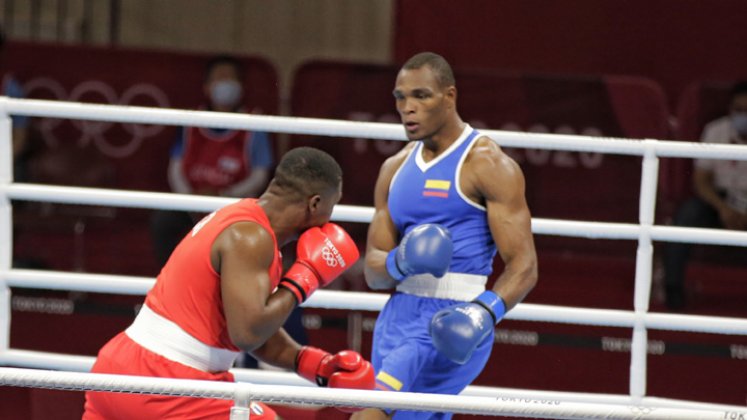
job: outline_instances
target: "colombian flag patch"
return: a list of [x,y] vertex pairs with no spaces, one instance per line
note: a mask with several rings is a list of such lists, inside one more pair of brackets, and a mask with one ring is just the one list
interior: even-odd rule
[[447,180],[441,180],[430,179],[426,180],[423,192],[423,196],[432,197],[448,198],[448,192],[450,188],[451,181]]

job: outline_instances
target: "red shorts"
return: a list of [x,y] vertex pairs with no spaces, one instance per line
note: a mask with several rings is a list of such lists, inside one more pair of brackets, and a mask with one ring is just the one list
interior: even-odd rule
[[[177,397],[162,395],[143,395],[108,392],[89,392],[86,395],[84,420],[113,419],[228,419],[230,408],[234,405],[232,400],[186,397]],[[107,343],[100,351],[91,372],[157,377],[235,382],[233,375],[228,372],[209,373],[169,360],[138,345],[122,332]],[[264,404],[256,402],[251,405],[251,419],[276,419],[276,413]]]

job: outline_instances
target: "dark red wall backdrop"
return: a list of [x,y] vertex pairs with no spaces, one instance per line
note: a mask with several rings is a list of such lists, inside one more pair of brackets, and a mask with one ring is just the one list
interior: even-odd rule
[[747,12],[747,2],[739,0],[630,0],[622,1],[600,0],[549,1],[539,0],[472,0],[467,2],[400,0],[396,3],[395,59],[401,61],[422,50],[432,50],[442,54],[458,67],[482,67],[513,70],[603,74],[627,74],[647,77],[659,82],[674,102],[687,83],[702,79],[717,79],[728,80],[747,76],[747,26],[743,23]]

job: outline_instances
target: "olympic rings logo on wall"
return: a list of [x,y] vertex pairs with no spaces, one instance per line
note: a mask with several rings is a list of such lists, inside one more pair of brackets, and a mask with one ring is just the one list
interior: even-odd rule
[[[171,105],[167,96],[161,89],[154,85],[145,83],[137,83],[132,85],[119,95],[114,88],[105,82],[97,80],[89,80],[79,83],[68,92],[58,81],[45,77],[29,79],[24,85],[25,95],[31,98],[42,98],[79,102],[84,98],[94,97],[101,100],[97,103],[121,105],[130,105],[138,99],[145,99],[155,107],[167,108]],[[115,144],[107,134],[118,123],[102,121],[70,120],[72,126],[76,128],[80,135],[76,140],[77,146],[82,148],[92,143],[103,154],[109,157],[122,159],[133,155],[139,148],[144,139],[156,136],[164,130],[164,126],[127,123],[120,125],[129,137],[123,143],[119,137]],[[65,120],[53,118],[40,118],[36,123],[47,146],[53,148],[59,147],[60,141],[55,131]]]

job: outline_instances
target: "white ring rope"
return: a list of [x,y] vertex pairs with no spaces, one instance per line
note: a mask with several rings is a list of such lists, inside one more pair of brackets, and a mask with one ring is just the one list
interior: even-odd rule
[[[231,198],[197,196],[181,194],[115,190],[75,187],[67,187],[32,184],[17,183],[7,186],[0,185],[0,191],[4,191],[10,199],[19,200],[50,202],[68,204],[103,205],[155,209],[183,210],[209,212],[236,201]],[[536,234],[554,235],[592,239],[638,239],[641,233],[641,226],[634,224],[620,223],[560,220],[556,219],[532,218],[532,231]],[[650,226],[651,239],[663,241],[682,242],[691,242],[718,245],[747,246],[747,231],[729,231],[721,229],[691,228],[666,226]],[[373,216],[373,209],[368,207],[345,205],[337,205],[333,213],[333,219],[337,221],[369,223]]]
[[399,393],[338,389],[333,392],[322,388],[305,388],[274,385],[262,385],[162,378],[153,378],[119,375],[49,371],[7,368],[0,368],[0,385],[35,387],[67,390],[110,391],[133,393],[241,400],[250,400],[284,404],[308,404],[347,407],[370,407],[458,413],[481,415],[493,415],[561,419],[659,419],[704,420],[730,418],[724,416],[744,414],[737,406],[732,410],[704,410],[673,408],[657,408],[641,406],[566,402],[557,400],[540,400],[428,394]]
[[[0,112],[18,115],[131,123],[210,127],[284,133],[406,141],[401,124],[344,121],[325,119],[271,116],[153,108],[149,107],[93,104],[58,101],[23,99],[0,97]],[[630,155],[643,155],[646,148],[654,148],[656,156],[665,157],[706,158],[738,160],[747,160],[747,148],[737,145],[695,143],[691,142],[655,141],[650,142],[622,138],[514,132],[494,130],[480,130],[503,146],[510,147],[595,152]]]
[[[154,278],[103,274],[75,273],[47,270],[12,269],[4,274],[6,285],[13,287],[138,295],[145,295],[155,282]],[[582,308],[523,303],[518,305],[506,315],[506,319],[525,321],[548,322],[598,326],[631,327],[635,326],[636,316],[632,311],[618,310]],[[747,319],[710,316],[648,313],[641,315],[647,327],[653,329],[687,331],[705,331],[723,334],[747,335]],[[315,308],[380,311],[390,295],[381,293],[318,290],[302,306]]]
[[[556,400],[570,402],[589,402],[601,404],[636,405],[642,405],[651,407],[700,409],[730,411],[741,408],[731,405],[694,402],[653,397],[645,397],[639,400],[627,395],[623,395],[554,391],[541,391],[528,389],[503,388],[480,386],[469,386],[459,395],[468,396],[486,396],[494,398],[506,398],[538,400]],[[95,357],[66,355],[24,350],[9,350],[3,355],[4,363],[10,366],[18,366],[29,367],[36,369],[51,369],[75,372],[89,372],[95,361]],[[255,369],[235,368],[231,370],[238,382],[244,382],[256,384],[316,387],[316,385],[309,382],[290,372]]]
[[[648,313],[651,284],[652,240],[661,241],[747,246],[747,233],[712,229],[684,228],[653,225],[659,157],[705,158],[747,160],[747,147],[740,145],[713,145],[700,143],[626,139],[481,130],[503,146],[512,147],[595,152],[643,156],[639,224],[590,222],[534,218],[532,224],[533,233],[596,239],[616,239],[637,240],[634,311],[563,307],[546,305],[520,304],[509,313],[508,319],[632,328],[630,395],[609,395],[520,390],[501,403],[501,410],[511,405],[511,415],[547,416],[554,418],[727,418],[730,413],[743,416],[743,408],[655,398],[645,396],[647,329],[655,329],[747,335],[747,319]],[[93,205],[204,211],[211,211],[234,200],[160,193],[123,191],[13,183],[10,142],[12,126],[7,114],[117,122],[215,127],[299,134],[393,140],[406,140],[401,125],[393,124],[235,114],[18,99],[0,97],[0,287],[0,364],[83,371],[90,368],[92,358],[13,349],[9,348],[10,314],[10,287],[23,287],[143,295],[152,287],[154,279],[142,277],[10,269],[11,199]],[[431,402],[403,394],[340,390],[330,393],[323,389],[307,388],[302,394],[326,405],[356,405],[357,399],[345,400],[345,396],[360,392],[372,406],[395,408],[418,408]],[[306,304],[314,307],[379,311],[387,298],[387,294],[319,291]],[[283,399],[308,402],[297,388],[221,384],[264,401]],[[46,372],[32,380],[33,373],[3,370],[1,378],[22,385],[23,379],[47,386],[72,380],[64,375],[80,374]],[[372,208],[340,205],[335,211],[332,220],[365,223],[371,222]],[[549,415],[548,407],[515,400],[515,395],[548,396],[563,396],[553,400],[569,411]],[[457,412],[480,414],[474,411],[458,411],[470,401],[455,398],[473,398],[479,387],[469,387],[462,396],[434,397],[434,403],[445,404],[453,400]],[[611,404],[636,402],[650,405],[644,409],[617,406],[567,405],[592,400]],[[464,409],[477,409],[484,402],[488,410],[496,410],[496,396],[489,401],[475,400],[475,405]],[[684,411],[657,417],[670,408],[685,408],[706,408],[716,411]],[[92,376],[74,376],[74,380],[91,385]],[[238,370],[237,378],[248,379],[257,374]],[[109,380],[110,387],[134,384]]]

